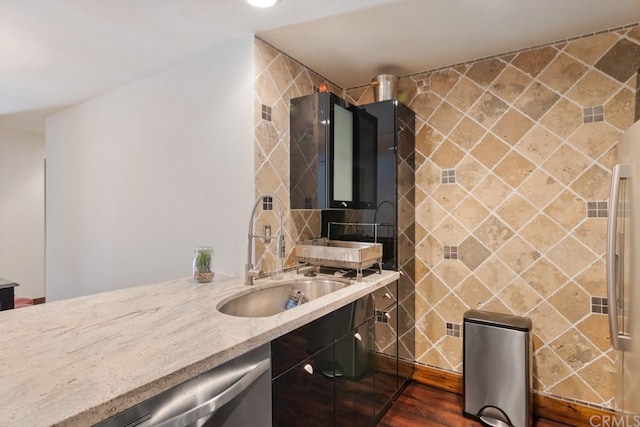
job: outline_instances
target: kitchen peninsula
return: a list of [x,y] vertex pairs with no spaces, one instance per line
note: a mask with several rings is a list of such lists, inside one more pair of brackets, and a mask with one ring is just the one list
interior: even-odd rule
[[9,310],[14,308],[14,288],[19,285],[12,281],[0,278],[0,311],[5,310]]
[[[237,294],[249,291],[241,278],[217,276],[213,283],[199,284],[189,278],[119,290],[56,302],[0,313],[0,319],[4,329],[0,351],[0,393],[3,397],[0,426],[64,426],[91,425],[118,413],[146,399],[203,373],[324,315],[398,279],[398,272],[385,271],[369,276],[344,288],[295,308],[267,318],[249,318],[228,316],[219,312],[216,307]],[[257,287],[277,282],[267,279],[256,281]],[[284,279],[299,277],[291,272],[284,275]]]

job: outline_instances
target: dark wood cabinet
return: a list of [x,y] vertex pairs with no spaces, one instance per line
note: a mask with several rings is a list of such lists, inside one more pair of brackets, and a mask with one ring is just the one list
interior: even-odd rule
[[19,285],[14,282],[0,278],[0,310],[8,310],[14,308],[14,287]]
[[[387,310],[383,297],[376,298],[376,351],[381,358],[399,360],[397,370],[405,383],[412,378],[415,358],[415,286],[418,281],[415,257],[418,226],[415,221],[416,201],[415,175],[421,161],[415,154],[416,115],[406,106],[395,100],[388,100],[359,106],[377,119],[376,207],[358,209],[323,209],[321,213],[321,236],[337,240],[377,242],[383,245],[383,269],[402,271],[400,279],[392,286],[378,292],[390,294],[388,299],[398,300],[396,305]],[[377,233],[374,227],[361,227],[360,224],[377,224]],[[329,223],[334,224],[329,237]],[[387,360],[379,365],[387,366]]]
[[379,289],[373,293],[375,314],[374,335],[374,348],[375,354],[373,362],[373,370],[375,377],[375,384],[374,407],[376,414],[380,413],[391,401],[402,383],[398,378],[398,338],[395,326],[397,322],[397,281]]
[[329,92],[322,92],[291,99],[290,106],[290,209],[363,208],[375,208],[377,187],[377,118],[372,115]]
[[398,380],[397,344],[392,344],[395,356],[381,353],[378,348],[383,347],[389,352],[389,343],[377,341],[381,339],[387,340],[389,335],[384,328],[391,329],[388,325],[398,323],[392,317],[397,313],[396,282],[272,341],[272,372],[273,426],[324,426],[339,425],[372,426],[396,394],[402,382]]
[[305,359],[277,377],[272,380],[272,408],[273,426],[287,427],[292,426],[332,426],[334,421],[334,387],[332,375],[327,375],[326,365],[332,358],[333,346],[329,345],[312,356]]
[[334,339],[334,313],[330,313],[291,332],[283,336],[278,338],[271,343],[272,352],[271,356],[272,364],[272,375],[274,379],[294,366],[332,344]]
[[373,369],[375,386],[374,393],[374,409],[376,416],[380,415],[392,401],[396,397],[396,393],[399,389],[402,383],[398,378],[398,359],[391,356],[376,354],[373,363]]
[[272,341],[271,346],[272,370],[272,408],[273,426],[328,426],[333,425],[334,414],[333,351],[335,324],[335,312],[324,316]]
[[343,371],[343,375],[335,377],[335,415],[336,425],[365,426],[371,426],[376,415],[374,402],[375,388],[375,374],[373,368],[374,322],[372,317],[334,343],[334,357],[339,368]]

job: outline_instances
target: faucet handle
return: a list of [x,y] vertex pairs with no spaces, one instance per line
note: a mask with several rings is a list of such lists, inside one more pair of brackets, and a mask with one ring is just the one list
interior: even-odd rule
[[277,251],[276,257],[279,258],[284,258],[285,254],[285,239],[283,234],[279,234],[278,238],[276,251]]

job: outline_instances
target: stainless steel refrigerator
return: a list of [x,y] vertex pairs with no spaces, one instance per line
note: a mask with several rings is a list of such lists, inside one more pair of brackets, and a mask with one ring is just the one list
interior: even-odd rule
[[630,415],[640,414],[640,186],[640,120],[628,129],[619,146],[618,164],[614,167],[609,202],[608,236],[607,247],[607,277],[608,311],[611,342],[616,352],[617,365],[616,408],[621,414]]

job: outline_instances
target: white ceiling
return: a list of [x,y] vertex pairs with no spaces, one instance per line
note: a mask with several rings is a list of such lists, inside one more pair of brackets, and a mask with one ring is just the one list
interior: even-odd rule
[[366,84],[376,75],[386,73],[404,75],[437,68],[612,28],[640,21],[640,0],[407,0],[398,3],[382,5],[364,10],[275,29],[259,33],[260,37],[269,42],[344,88]]
[[292,24],[390,2],[395,0],[282,0],[276,7],[269,9],[256,9],[241,0],[0,0],[0,125],[37,129],[42,129],[42,117],[62,107],[82,101],[126,84],[163,71],[228,40],[268,29]]
[[0,125],[42,130],[43,117],[54,111],[167,69],[230,39],[255,33],[345,88],[365,84],[375,75],[384,72],[407,74],[640,21],[640,0],[283,0],[271,10],[253,9],[241,0],[0,0]]

